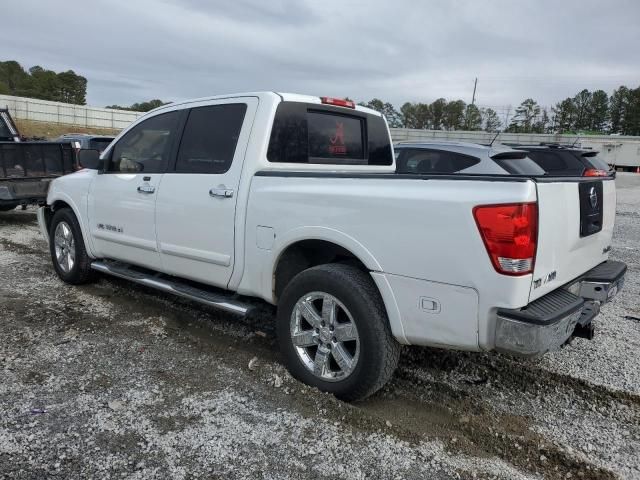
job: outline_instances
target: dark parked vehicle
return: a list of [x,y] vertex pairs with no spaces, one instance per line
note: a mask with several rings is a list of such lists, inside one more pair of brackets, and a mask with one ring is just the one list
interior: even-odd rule
[[614,176],[615,172],[605,161],[597,156],[599,152],[592,150],[588,150],[555,144],[525,145],[510,144],[511,147],[520,150],[526,151],[528,156],[539,166],[550,175],[555,176],[572,176],[576,177],[589,176],[595,177]]
[[69,133],[71,134],[66,134],[59,137],[54,141],[59,142],[77,142],[76,150],[84,149],[95,150],[99,151],[101,153],[111,142],[115,137],[111,136],[95,135],[80,133]]

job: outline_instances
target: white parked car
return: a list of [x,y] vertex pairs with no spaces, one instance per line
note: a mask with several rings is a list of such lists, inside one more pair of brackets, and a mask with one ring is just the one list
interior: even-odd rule
[[601,303],[611,300],[623,283],[626,265],[607,260],[613,229],[616,198],[615,183],[607,178],[552,178],[532,175],[434,174],[397,174],[390,134],[382,115],[344,100],[268,92],[211,97],[164,106],[146,114],[116,138],[98,160],[97,152],[81,151],[81,164],[90,167],[52,182],[46,205],[38,211],[42,232],[48,236],[54,268],[63,281],[74,284],[86,283],[99,271],[245,316],[257,299],[277,307],[277,333],[284,361],[294,377],[347,400],[361,399],[376,391],[392,376],[403,343],[476,351],[496,350],[523,355],[538,355],[561,346],[575,334],[586,335]]

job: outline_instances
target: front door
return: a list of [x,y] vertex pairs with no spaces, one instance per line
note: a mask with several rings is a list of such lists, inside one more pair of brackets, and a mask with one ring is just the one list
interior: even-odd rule
[[252,124],[258,104],[257,97],[220,100],[191,108],[184,129],[174,168],[164,175],[156,204],[156,219],[158,242],[164,272],[225,288],[232,274],[234,263],[235,220],[240,178]]
[[95,177],[92,183],[88,206],[89,211],[90,230],[97,257],[114,259],[159,270],[161,266],[155,230],[155,203],[161,187],[163,174],[174,150],[181,112],[175,111],[154,116],[135,125],[112,147],[103,172]]

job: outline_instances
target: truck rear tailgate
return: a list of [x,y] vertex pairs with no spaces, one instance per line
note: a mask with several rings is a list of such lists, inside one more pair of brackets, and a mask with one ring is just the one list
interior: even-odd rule
[[607,259],[613,232],[616,204],[615,180],[609,177],[593,179],[542,179],[537,182],[537,189],[539,216],[538,246],[530,295],[532,301],[569,282]]

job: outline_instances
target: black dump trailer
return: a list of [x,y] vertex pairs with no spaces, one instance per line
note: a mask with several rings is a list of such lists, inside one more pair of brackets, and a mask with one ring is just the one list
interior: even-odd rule
[[0,109],[0,211],[5,211],[30,204],[41,205],[45,203],[49,184],[52,179],[77,170],[76,154],[71,142],[65,143],[38,141],[23,141],[7,109]]

